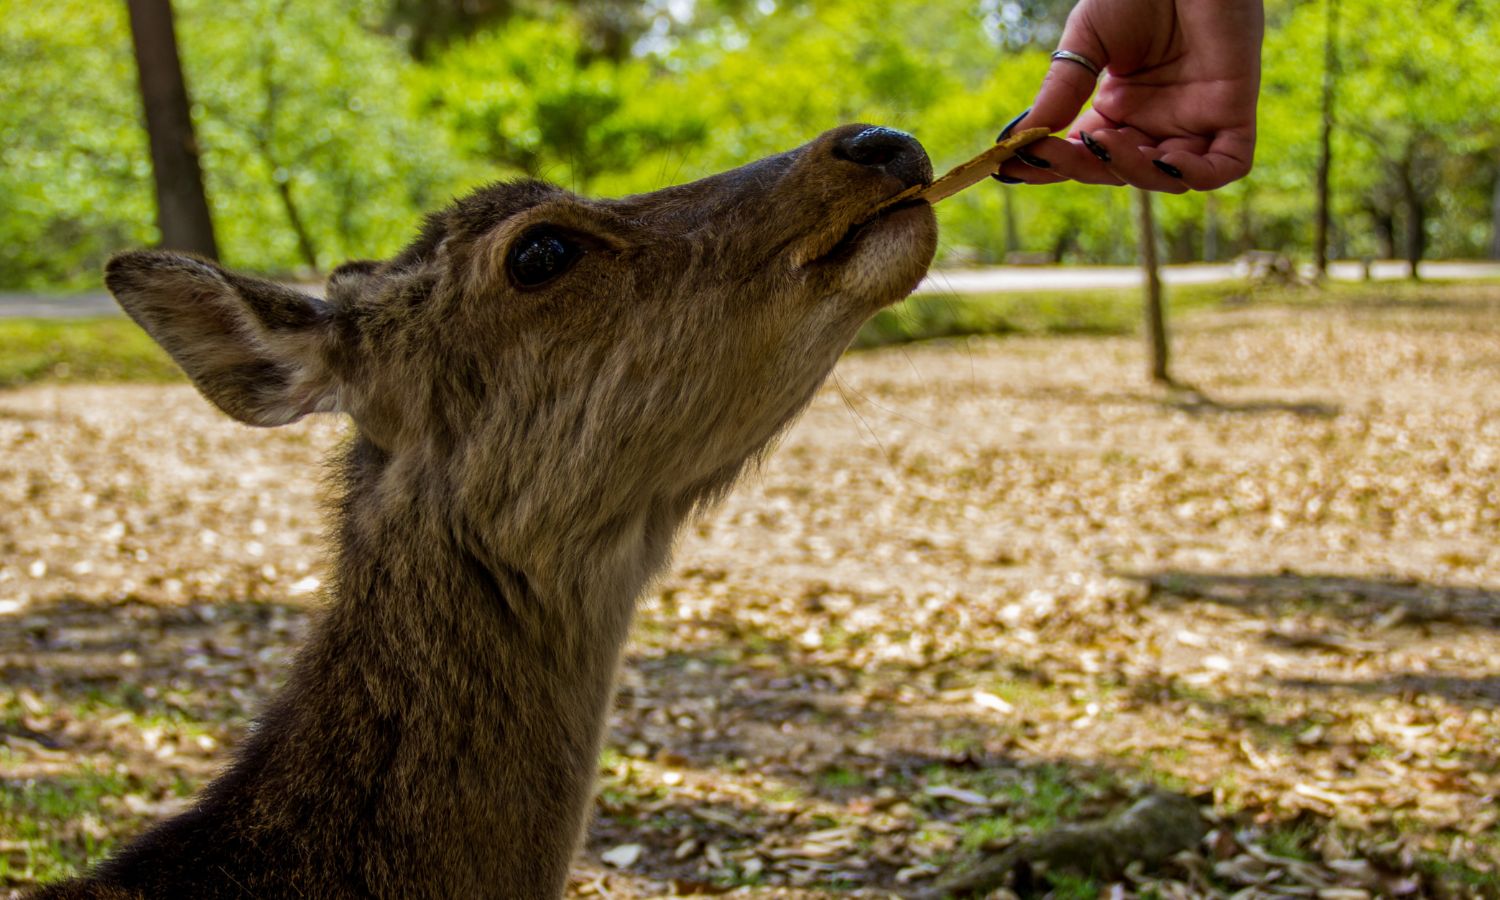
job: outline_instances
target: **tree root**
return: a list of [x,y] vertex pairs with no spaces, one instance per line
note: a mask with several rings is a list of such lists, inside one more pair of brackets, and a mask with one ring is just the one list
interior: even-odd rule
[[1116,816],[1088,823],[1068,825],[1019,841],[994,858],[981,860],[963,870],[943,878],[932,887],[912,895],[913,900],[934,900],[980,894],[1004,885],[1014,872],[1020,887],[1032,879],[1034,870],[1063,871],[1104,879],[1117,878],[1134,860],[1152,866],[1196,845],[1208,830],[1196,804],[1184,795],[1155,790]]

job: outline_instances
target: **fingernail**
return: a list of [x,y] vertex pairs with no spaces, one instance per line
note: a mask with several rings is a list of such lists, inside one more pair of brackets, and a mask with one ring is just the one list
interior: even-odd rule
[[1159,159],[1152,160],[1153,165],[1161,171],[1171,177],[1178,179],[1183,179],[1183,174],[1180,169]]
[[1016,150],[1014,154],[1016,158],[1026,164],[1039,169],[1051,169],[1052,165],[1049,161],[1024,150]]
[[1009,137],[1015,126],[1031,112],[1031,108],[1029,107],[1011,120],[1000,132],[996,139],[997,143],[1004,140]]
[[1025,184],[1026,182],[1021,179],[998,173],[991,176],[1002,184],[1011,185]]
[[1112,158],[1108,151],[1094,140],[1089,133],[1080,131],[1079,133],[1084,146],[1097,158],[1102,162],[1108,163],[1111,162]]

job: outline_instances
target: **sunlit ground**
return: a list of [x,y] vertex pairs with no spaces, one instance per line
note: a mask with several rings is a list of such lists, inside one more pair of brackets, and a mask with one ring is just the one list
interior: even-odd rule
[[[752,897],[903,891],[1020,836],[1118,809],[1146,782],[1198,797],[1217,827],[1197,850],[1121,881],[1116,896],[1226,896],[1251,886],[1262,896],[1496,896],[1500,846],[1500,372],[1500,291],[1443,286],[1391,299],[1199,311],[1178,325],[1176,373],[1196,390],[1167,393],[1144,387],[1140,342],[1130,337],[971,339],[854,353],[761,473],[683,538],[672,573],[642,608],[612,721],[595,820],[570,893],[622,897],[737,891]],[[263,432],[231,424],[183,385],[37,386],[0,392],[0,776],[0,886],[63,876],[182,803],[224,761],[305,632],[321,579],[319,462],[342,434],[334,420]],[[1105,884],[1059,876],[1056,896],[1095,896]]]

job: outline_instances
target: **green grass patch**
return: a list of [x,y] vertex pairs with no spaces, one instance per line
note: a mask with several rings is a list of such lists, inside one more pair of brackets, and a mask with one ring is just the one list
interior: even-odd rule
[[[922,294],[881,312],[863,328],[853,346],[865,348],[929,339],[978,335],[1120,335],[1138,332],[1143,318],[1140,288],[1079,291],[1030,291],[967,295]],[[1500,304],[1500,286],[1493,281],[1461,282],[1333,282],[1323,285],[1251,285],[1241,280],[1205,285],[1178,285],[1165,287],[1169,327],[1174,316],[1202,309],[1249,302],[1272,306],[1408,306],[1414,308],[1450,305],[1484,307]]]
[[[112,771],[80,769],[72,773],[44,778],[0,781],[0,837],[16,850],[0,854],[0,884],[49,881],[69,876],[109,851],[112,839],[96,835],[100,829],[79,823],[87,818],[96,821],[102,799],[127,794],[132,787],[129,779]],[[112,832],[131,823],[111,822]]]
[[842,790],[852,790],[862,788],[868,783],[864,775],[854,770],[840,767],[823,771],[818,776],[818,783],[824,789],[837,791]]
[[1329,304],[1406,305],[1417,307],[1454,303],[1486,306],[1500,300],[1500,280],[1426,280],[1420,281],[1400,280],[1396,281],[1362,282],[1333,281],[1320,285],[1261,285],[1250,291],[1256,301],[1280,305],[1325,305]]
[[1048,896],[1056,900],[1092,900],[1100,896],[1101,886],[1094,879],[1083,876],[1060,872],[1058,873],[1049,873],[1046,877],[1053,887]]
[[984,689],[1019,709],[1032,710],[1051,708],[1067,702],[1062,691],[1058,688],[1022,678],[1002,678],[980,684]]
[[181,380],[181,372],[165,353],[134,323],[124,317],[68,320],[0,319],[0,388],[43,382],[160,382]]
[[1455,891],[1457,897],[1459,890],[1466,891],[1470,896],[1483,897],[1500,897],[1500,873],[1482,870],[1461,861],[1454,861],[1435,855],[1422,857],[1418,862],[1418,868],[1430,877]]
[[964,825],[960,845],[966,853],[975,853],[991,845],[1016,838],[1020,833],[1015,819],[1008,815],[1000,815],[972,820]]
[[[854,344],[858,349],[930,339],[982,335],[1117,335],[1137,332],[1142,319],[1140,289],[1117,289],[1084,291],[1034,291],[968,295],[920,295],[879,313],[863,328]],[[161,349],[135,324],[122,317],[65,320],[0,319],[0,389],[41,382],[165,382],[182,380],[182,374]],[[1167,288],[1168,317],[1243,300],[1272,305],[1419,305],[1449,302],[1500,302],[1500,287],[1484,283],[1335,283],[1322,287],[1250,287],[1238,282],[1207,285],[1180,285]]]
[[[976,335],[1055,335],[1078,334],[1113,335],[1134,333],[1142,321],[1142,292],[1137,289],[1115,290],[1010,292],[968,295],[918,295],[877,314],[860,333],[854,344],[858,349],[927,339]],[[1167,290],[1168,315],[1219,305],[1246,292],[1242,284],[1182,285]]]
[[1320,829],[1306,822],[1298,822],[1285,827],[1275,829],[1267,832],[1264,841],[1264,847],[1269,852],[1283,857],[1307,861],[1316,860],[1316,854],[1310,849],[1320,833]]
[[800,789],[791,785],[777,785],[768,787],[762,795],[763,799],[767,802],[775,804],[787,804],[801,802],[807,795]]
[[[1084,781],[1098,788],[1107,788],[1114,780],[1108,773],[1075,771],[1061,765],[1047,764],[1020,771],[991,769],[971,770],[940,765],[927,767],[922,773],[929,784],[951,786],[990,796],[1001,795],[1006,798],[1006,818],[1011,828],[1044,831],[1078,817],[1084,792],[1080,789]],[[936,810],[944,801],[932,799],[928,804]],[[990,836],[979,838],[981,843]]]
[[[861,330],[854,347],[867,348],[929,339],[984,335],[1117,335],[1137,332],[1142,319],[1140,289],[1081,291],[1035,291],[969,295],[920,295],[879,313]],[[181,371],[139,327],[123,317],[61,320],[31,319],[0,319],[0,389],[42,382],[165,382],[182,380]],[[1500,287],[1485,283],[1334,283],[1321,287],[1248,287],[1241,282],[1207,285],[1180,285],[1167,288],[1168,316],[1245,300],[1271,305],[1413,305],[1500,302]]]

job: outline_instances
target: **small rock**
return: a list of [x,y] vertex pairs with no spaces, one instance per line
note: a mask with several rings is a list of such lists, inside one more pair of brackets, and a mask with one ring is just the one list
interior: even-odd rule
[[640,858],[644,849],[641,844],[621,844],[601,854],[601,860],[617,868],[627,868],[635,864]]
[[925,793],[931,797],[951,800],[971,806],[987,807],[991,805],[990,800],[987,796],[977,792],[944,785],[936,785],[926,788]]
[[995,694],[985,691],[975,691],[972,696],[973,702],[979,707],[1003,714],[1013,713],[1015,708],[1012,704]]

